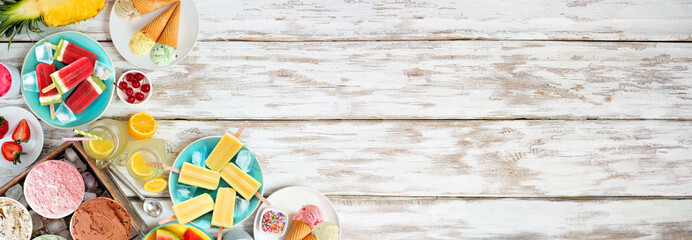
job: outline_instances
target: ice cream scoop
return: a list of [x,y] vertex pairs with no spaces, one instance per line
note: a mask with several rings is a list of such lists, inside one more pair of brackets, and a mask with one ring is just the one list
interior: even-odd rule
[[155,64],[159,66],[165,66],[169,65],[176,59],[177,55],[177,50],[174,48],[168,45],[157,43],[152,49],[150,55],[151,61]]
[[312,232],[316,239],[317,240],[337,240],[339,237],[339,228],[336,224],[329,222],[323,222],[318,224],[313,228]]
[[314,228],[315,226],[323,221],[323,215],[321,211],[318,206],[312,205],[305,205],[293,216],[293,220],[304,222],[310,226],[310,228]]

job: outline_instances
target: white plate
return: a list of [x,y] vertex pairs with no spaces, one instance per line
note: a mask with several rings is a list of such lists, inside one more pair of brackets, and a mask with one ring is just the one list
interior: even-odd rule
[[0,116],[3,116],[9,123],[9,129],[7,134],[0,140],[0,144],[7,142],[12,141],[12,134],[21,120],[26,119],[30,129],[31,135],[29,141],[26,143],[21,143],[23,150],[27,154],[21,156],[21,162],[16,165],[0,156],[0,167],[8,169],[24,169],[30,166],[38,157],[43,149],[44,137],[42,128],[39,122],[34,115],[25,109],[13,106],[0,108]]
[[131,22],[122,19],[116,15],[114,9],[111,10],[109,25],[111,38],[118,52],[129,62],[141,68],[152,69],[164,68],[176,64],[185,58],[193,48],[196,42],[199,31],[199,16],[195,5],[192,0],[181,0],[181,12],[179,29],[178,48],[177,47],[178,54],[177,58],[168,66],[158,66],[151,61],[149,54],[142,56],[135,56],[129,49],[129,42],[134,33],[144,27],[163,12],[171,6],[169,5],[142,16],[137,21]]
[[318,206],[323,213],[324,221],[330,222],[336,224],[340,229],[339,233],[341,234],[341,226],[336,212],[330,201],[321,193],[311,188],[299,186],[294,186],[281,189],[275,192],[266,199],[272,204],[271,208],[279,209],[288,213],[288,218],[289,222],[286,229],[286,234],[278,238],[274,237],[274,235],[266,234],[260,229],[261,214],[267,206],[263,204],[259,207],[255,217],[253,231],[255,240],[272,240],[276,239],[281,240],[285,239],[292,225],[293,220],[292,219],[294,214],[304,205],[310,204]]

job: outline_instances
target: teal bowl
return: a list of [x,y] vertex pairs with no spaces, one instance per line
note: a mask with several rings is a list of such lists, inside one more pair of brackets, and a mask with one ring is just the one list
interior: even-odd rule
[[[197,140],[186,147],[178,156],[173,166],[174,168],[181,169],[184,162],[191,163],[193,152],[198,151],[202,152],[206,156],[208,156],[220,140],[220,136],[216,137],[208,137]],[[177,190],[180,185],[178,181],[179,174],[171,172],[169,176],[169,192],[174,205],[183,201],[181,199],[177,193]],[[234,225],[236,225],[247,219],[257,209],[260,204],[260,200],[255,196],[250,200],[248,209],[244,214],[236,215],[234,217]],[[263,195],[264,184],[261,166],[256,158],[248,174],[262,184],[258,192]],[[218,228],[211,225],[212,211],[191,222],[198,226],[206,228]],[[206,193],[210,194],[213,199],[216,199],[217,190],[209,190],[198,187],[193,196],[197,196]],[[230,187],[222,178],[218,187]],[[237,155],[231,159],[231,162],[235,163]],[[244,147],[240,150],[250,150]]]
[[[73,128],[85,125],[90,123],[101,117],[108,107],[113,97],[115,88],[114,81],[116,75],[114,71],[111,76],[103,82],[107,88],[96,100],[81,113],[76,115],[76,120],[66,124],[61,123],[58,119],[51,119],[49,106],[41,106],[39,99],[38,92],[26,91],[22,85],[22,91],[23,97],[29,108],[37,117],[52,126],[60,128]],[[68,31],[52,34],[37,42],[29,51],[23,63],[21,75],[35,71],[35,66],[39,63],[36,58],[35,47],[42,44],[47,41],[55,45],[59,43],[60,39],[64,39],[80,46],[81,47],[94,53],[98,56],[98,61],[102,62],[109,66],[113,67],[113,63],[104,49],[97,41],[79,32]],[[55,60],[56,70],[61,68],[66,65]],[[71,94],[72,90],[62,94],[63,101]],[[55,109],[57,110],[58,106],[63,103],[56,104]]]

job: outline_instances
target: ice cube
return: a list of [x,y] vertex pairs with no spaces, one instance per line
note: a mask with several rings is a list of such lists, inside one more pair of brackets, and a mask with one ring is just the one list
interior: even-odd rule
[[192,164],[203,167],[206,167],[205,163],[206,157],[206,152],[198,151],[196,151],[192,153],[192,161],[191,159]]
[[29,212],[32,220],[33,226],[33,231],[39,230],[39,229],[43,228],[43,221],[40,215],[35,212],[36,211],[30,210]]
[[83,199],[83,202],[93,199],[97,197],[97,194],[92,192],[85,192]]
[[23,189],[21,185],[19,184],[15,184],[15,185],[11,187],[6,191],[5,196],[9,198],[16,199],[18,202],[23,195]]
[[40,62],[51,64],[53,63],[53,50],[50,43],[46,42],[43,43],[43,44],[36,46],[35,50],[36,54],[36,59]]
[[57,235],[62,237],[66,239],[67,240],[73,240],[73,239],[69,230],[64,230],[60,232]]
[[95,179],[91,173],[89,172],[85,172],[81,174],[84,181],[85,186],[87,190],[90,190],[95,188],[99,186],[98,185]]
[[106,64],[99,61],[96,61],[94,67],[94,74],[98,77],[103,80],[107,80],[114,72],[114,69]]
[[72,148],[66,148],[64,154],[66,159],[70,161],[71,162],[81,161],[81,160],[76,153]]
[[87,166],[86,165],[83,161],[75,161],[74,164],[75,168],[81,173],[86,171],[87,170]]
[[238,196],[236,196],[235,210],[234,215],[235,218],[242,218],[248,215],[250,213],[248,213],[250,202]]
[[37,92],[38,92],[37,80],[37,76],[35,71],[22,75],[22,82],[24,91]]
[[54,234],[62,231],[66,229],[67,227],[67,225],[64,219],[60,218],[61,219],[55,219],[47,223],[45,227],[46,227],[46,231],[51,234]]
[[76,120],[76,117],[74,113],[63,103],[58,107],[58,108],[55,113],[56,117],[61,123],[66,124]]
[[179,183],[177,188],[177,192],[179,200],[182,201],[188,200],[188,199],[192,198],[194,194],[197,189],[197,187],[185,184]]
[[236,164],[239,168],[245,172],[249,172],[252,167],[254,162],[255,162],[256,157],[254,153],[250,151],[246,150],[241,150],[237,155],[236,160]]

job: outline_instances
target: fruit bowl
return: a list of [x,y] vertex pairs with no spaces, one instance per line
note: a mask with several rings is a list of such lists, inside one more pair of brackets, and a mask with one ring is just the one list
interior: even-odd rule
[[[137,70],[130,70],[121,75],[116,85],[117,87],[117,94],[120,99],[123,102],[128,105],[135,105],[140,104],[145,102],[149,99],[152,94],[152,82],[148,76],[142,72]],[[126,93],[127,89],[131,89],[133,93],[129,95]],[[137,98],[137,94],[142,94],[143,98]]]
[[[184,225],[176,223],[171,223],[159,226],[151,230],[142,240],[158,240],[156,236],[156,231],[159,229],[165,230],[169,232],[174,234],[180,238],[178,239],[185,239],[183,237],[186,231],[190,230],[197,236],[204,240],[215,240],[207,232],[200,228],[190,224],[186,224]],[[167,240],[168,238],[162,238]],[[175,239],[174,237],[170,239]]]

